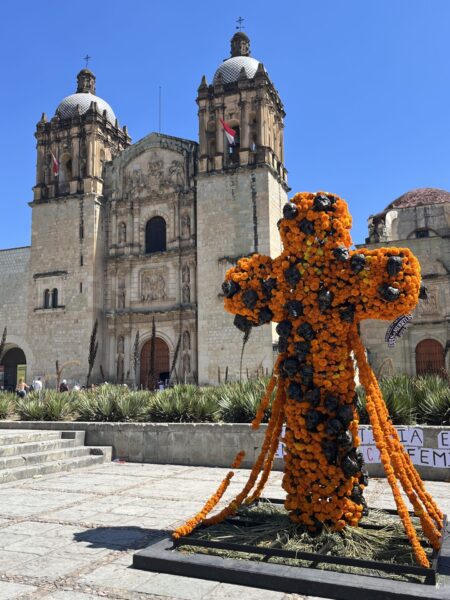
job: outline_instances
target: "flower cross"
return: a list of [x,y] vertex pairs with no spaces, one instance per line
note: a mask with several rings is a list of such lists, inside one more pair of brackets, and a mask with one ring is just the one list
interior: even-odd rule
[[287,494],[285,505],[293,521],[305,524],[312,531],[319,531],[324,523],[341,530],[346,524],[355,525],[368,510],[362,492],[368,480],[361,455],[357,450],[359,445],[352,349],[352,334],[360,321],[369,318],[390,320],[411,311],[417,303],[420,287],[420,268],[417,260],[409,250],[392,247],[375,250],[350,250],[351,240],[349,232],[351,220],[346,203],[337,196],[326,193],[302,193],[296,195],[291,203],[285,205],[279,227],[284,249],[276,259],[258,254],[239,260],[236,266],[228,271],[223,287],[226,309],[236,315],[234,323],[242,331],[273,321],[277,323],[279,358],[276,369],[286,395],[283,410],[286,424],[285,443],[285,465],[283,486]]

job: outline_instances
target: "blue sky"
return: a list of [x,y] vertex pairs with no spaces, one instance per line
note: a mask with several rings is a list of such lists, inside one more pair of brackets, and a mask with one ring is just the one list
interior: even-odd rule
[[50,118],[62,98],[75,91],[75,79],[87,52],[93,57],[90,66],[97,76],[97,93],[111,104],[122,125],[127,124],[134,142],[158,128],[158,87],[162,86],[162,132],[196,140],[198,136],[196,92],[203,73],[210,82],[217,67],[229,54],[229,42],[238,16],[244,17],[245,30],[251,39],[252,55],[264,63],[284,103],[287,115],[285,125],[285,155],[292,192],[325,189],[343,196],[349,203],[354,218],[353,237],[357,244],[365,239],[367,215],[378,212],[399,195],[418,186],[450,189],[450,77],[449,52],[450,3],[446,0],[293,0],[289,2],[229,0],[226,4],[208,1],[95,0],[68,2],[57,0],[18,0],[1,5],[0,40],[2,141],[0,145],[1,205],[0,249],[30,244],[32,186],[35,178],[35,126],[44,110]]

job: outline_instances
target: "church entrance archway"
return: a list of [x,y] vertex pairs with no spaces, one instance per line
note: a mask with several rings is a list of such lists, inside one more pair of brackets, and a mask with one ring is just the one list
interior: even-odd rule
[[141,350],[140,363],[140,383],[141,387],[152,389],[157,388],[158,381],[168,382],[170,369],[170,357],[169,348],[166,342],[162,339],[157,337],[155,341],[154,377],[152,378],[150,371],[151,349],[151,340],[148,340],[143,346]]
[[443,374],[445,366],[444,348],[438,341],[431,339],[425,339],[416,346],[416,375],[435,374]]
[[22,377],[26,380],[26,356],[22,349],[18,347],[13,347],[5,352],[0,362],[0,366],[2,366],[3,376],[3,386],[5,390],[14,391],[17,384],[18,378]]

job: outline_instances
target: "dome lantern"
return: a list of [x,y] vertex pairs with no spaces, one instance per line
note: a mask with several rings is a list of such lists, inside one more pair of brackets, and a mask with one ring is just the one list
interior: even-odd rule
[[80,71],[77,76],[77,88],[76,93],[88,93],[95,94],[95,85],[96,77],[89,69],[85,68]]
[[232,36],[231,43],[231,57],[244,56],[250,56],[250,39],[243,31],[239,31]]

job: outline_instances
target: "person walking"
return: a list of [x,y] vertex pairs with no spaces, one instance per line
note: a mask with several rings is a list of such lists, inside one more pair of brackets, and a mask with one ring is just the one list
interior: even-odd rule
[[20,378],[18,382],[16,387],[16,391],[17,395],[21,398],[25,397],[29,388],[29,387],[25,382],[24,378]]
[[42,380],[41,377],[38,377],[33,380],[32,385],[34,390],[39,392],[42,390],[43,386]]

